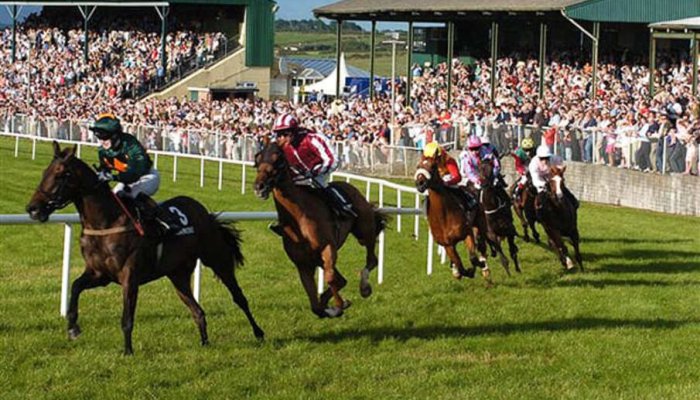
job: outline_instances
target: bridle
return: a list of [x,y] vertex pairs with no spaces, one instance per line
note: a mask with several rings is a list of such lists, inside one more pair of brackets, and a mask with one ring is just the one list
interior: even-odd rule
[[68,171],[62,175],[55,178],[58,183],[54,190],[50,192],[48,192],[41,188],[37,190],[48,199],[46,206],[54,210],[62,209],[66,207],[72,200],[72,199],[66,197],[65,192],[66,187],[70,187],[69,182],[69,178],[72,177],[72,173]]

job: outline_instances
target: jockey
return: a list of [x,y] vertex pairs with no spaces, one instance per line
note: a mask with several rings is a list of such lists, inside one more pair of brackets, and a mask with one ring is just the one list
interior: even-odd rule
[[424,147],[423,155],[428,158],[444,159],[444,164],[439,162],[439,169],[440,177],[446,186],[456,188],[461,181],[461,177],[459,169],[455,160],[436,142],[430,142]]
[[481,160],[490,159],[493,164],[493,175],[495,180],[494,182],[494,186],[505,187],[501,174],[501,169],[500,156],[495,146],[491,144],[490,140],[488,136],[484,136],[481,140],[482,145],[480,150]]
[[[563,160],[558,156],[552,154],[551,151],[547,145],[540,145],[536,151],[536,156],[530,161],[528,169],[531,176],[532,182],[537,191],[536,206],[537,218],[541,220],[541,212],[544,201],[546,186],[551,176],[551,167],[564,168]],[[570,199],[577,209],[580,203],[565,186],[563,189],[564,195]]]
[[124,132],[119,120],[112,113],[103,113],[98,116],[96,121],[89,126],[99,141],[98,156],[100,164],[98,170],[98,181],[103,182],[114,181],[118,182],[113,189],[114,193],[121,197],[127,197],[135,200],[145,219],[155,219],[163,228],[162,235],[180,228],[179,224],[168,212],[163,209],[150,197],[156,193],[159,187],[160,179],[159,173],[153,166],[150,158],[141,144],[134,136]]
[[464,180],[463,185],[468,186],[470,183],[477,190],[481,188],[481,180],[479,170],[479,165],[481,162],[481,149],[482,143],[478,136],[473,135],[468,139],[467,148],[460,153],[460,171]]
[[423,156],[427,158],[432,158],[436,159],[438,167],[438,172],[442,181],[447,187],[455,189],[461,189],[457,192],[463,195],[463,199],[468,209],[472,209],[477,204],[475,198],[466,190],[466,186],[463,182],[457,162],[436,142],[427,143],[423,151]]
[[292,173],[292,180],[298,185],[310,186],[321,189],[328,199],[330,199],[333,210],[338,211],[339,215],[354,218],[358,216],[352,207],[352,203],[336,188],[328,184],[329,175],[338,167],[338,157],[323,135],[299,126],[297,118],[291,114],[282,114],[276,118],[272,130],[276,134],[278,143],[284,152]]
[[514,157],[516,171],[520,177],[513,189],[513,197],[518,199],[527,182],[528,167],[531,159],[534,157],[534,140],[528,136],[522,140],[520,147],[510,153],[510,155]]

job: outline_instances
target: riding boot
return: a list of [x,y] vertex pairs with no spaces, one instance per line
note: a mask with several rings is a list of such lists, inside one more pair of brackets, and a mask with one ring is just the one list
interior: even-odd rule
[[284,237],[284,230],[282,226],[278,223],[276,222],[274,222],[269,225],[268,226],[269,229],[276,234],[281,237]]
[[143,219],[147,221],[155,221],[160,228],[159,232],[160,236],[166,236],[172,232],[176,232],[183,228],[178,219],[161,207],[150,197],[143,193],[140,193],[135,199],[140,210]]
[[333,207],[338,212],[339,216],[342,216],[356,218],[358,217],[357,213],[354,211],[352,205],[342,193],[338,189],[331,186],[327,186],[324,190],[326,194],[330,199]]
[[472,210],[478,206],[478,202],[473,194],[468,190],[466,186],[464,187],[460,187],[460,191],[464,200],[464,202],[467,208],[467,210]]
[[546,199],[546,192],[542,192],[537,194],[537,196],[535,200],[535,210],[536,218],[538,221],[542,221],[543,217],[543,210]]

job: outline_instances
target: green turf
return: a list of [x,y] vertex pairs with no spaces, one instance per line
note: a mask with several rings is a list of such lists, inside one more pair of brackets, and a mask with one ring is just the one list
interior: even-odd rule
[[[519,242],[524,273],[508,278],[492,258],[495,286],[487,290],[482,279],[454,281],[447,267],[436,264],[433,276],[425,276],[426,236],[423,225],[418,242],[411,237],[412,220],[404,219],[404,231],[397,233],[394,220],[388,233],[385,281],[369,299],[361,299],[356,288],[362,257],[354,241],[341,251],[339,267],[351,281],[344,294],[355,303],[341,319],[319,320],[310,311],[295,270],[283,253],[280,240],[265,229],[266,222],[242,222],[246,266],[236,273],[258,321],[267,334],[267,341],[258,345],[242,313],[234,306],[222,285],[205,269],[202,285],[202,303],[208,317],[211,346],[200,348],[194,322],[165,279],[141,288],[135,324],[133,357],[122,357],[121,292],[115,285],[86,292],[81,299],[80,318],[83,335],[76,341],[67,341],[65,321],[58,316],[63,228],[57,225],[0,227],[0,398],[116,399],[313,398],[359,398],[640,399],[697,398],[700,391],[700,310],[699,219],[583,203],[579,216],[586,273],[562,274],[554,255],[542,247]],[[164,177],[159,199],[181,193],[192,195],[213,210],[270,210],[273,204],[240,194],[239,170],[226,166],[224,191],[216,190],[216,164],[207,164],[206,187],[199,189],[199,163],[180,161],[178,183],[172,183],[172,161],[159,160]],[[39,145],[37,160],[31,161],[31,142],[22,141],[19,158],[14,157],[14,139],[0,138],[0,213],[21,213],[51,156],[48,144]],[[82,263],[78,251],[74,251],[72,277],[79,275]],[[408,195],[403,204],[414,204]]]

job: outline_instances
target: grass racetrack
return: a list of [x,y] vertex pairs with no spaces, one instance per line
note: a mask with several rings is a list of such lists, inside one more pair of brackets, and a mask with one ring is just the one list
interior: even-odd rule
[[[237,271],[238,280],[267,339],[258,344],[245,318],[208,268],[203,271],[201,303],[207,314],[211,346],[203,348],[188,309],[181,303],[167,278],[142,286],[134,324],[134,357],[122,357],[121,288],[115,285],[83,292],[80,305],[81,338],[69,342],[64,319],[58,317],[63,229],[62,225],[0,226],[0,399],[86,399],[343,398],[402,399],[439,398],[624,399],[697,398],[700,391],[700,219],[583,203],[579,214],[585,273],[564,274],[554,254],[542,247],[518,241],[523,272],[508,279],[496,259],[489,259],[496,285],[487,289],[482,279],[456,281],[436,257],[434,275],[425,276],[426,234],[424,222],[417,242],[412,236],[413,218],[404,218],[404,230],[398,234],[393,219],[387,234],[385,282],[376,286],[376,271],[372,275],[374,295],[361,300],[356,286],[363,257],[353,239],[340,251],[339,268],[350,281],[343,293],[355,303],[341,319],[319,320],[310,310],[295,268],[285,256],[280,239],[266,229],[267,221],[238,223],[243,232],[246,266]],[[199,189],[199,160],[179,160],[177,183],[172,183],[172,161],[161,157],[159,168],[163,175],[159,200],[182,193],[194,197],[214,211],[272,210],[272,199],[264,202],[249,194],[240,195],[240,173],[233,166],[225,166],[225,190],[216,190],[217,165],[208,163],[205,187]],[[14,157],[14,139],[0,138],[0,214],[21,214],[52,154],[48,142],[38,145],[37,160],[31,161],[31,141],[21,141],[19,158]],[[71,276],[74,280],[83,270],[75,229]],[[83,148],[83,157],[94,163],[95,149]],[[402,204],[414,204],[408,195]]]

